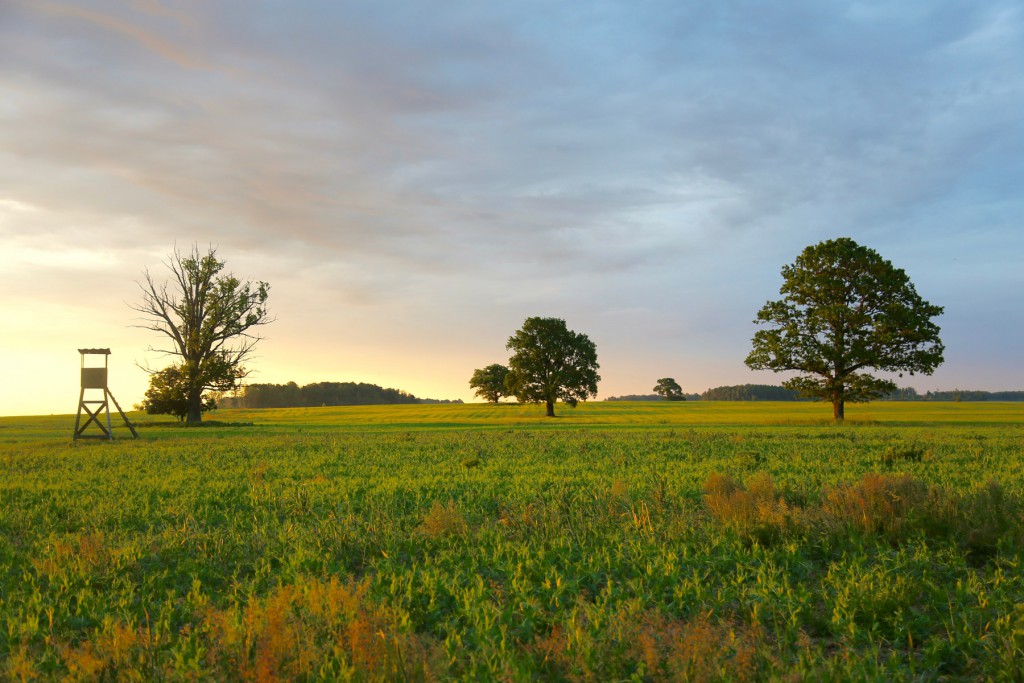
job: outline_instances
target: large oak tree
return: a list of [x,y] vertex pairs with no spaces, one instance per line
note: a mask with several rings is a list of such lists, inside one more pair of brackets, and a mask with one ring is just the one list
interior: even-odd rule
[[509,361],[508,388],[521,402],[546,403],[546,416],[555,417],[554,406],[558,399],[573,407],[580,401],[596,395],[599,380],[596,347],[587,335],[569,330],[563,319],[530,317],[508,341],[506,347],[514,353]]
[[195,244],[189,254],[183,254],[176,249],[165,264],[172,275],[171,282],[156,282],[148,270],[144,271],[144,281],[139,283],[142,294],[142,303],[131,307],[143,316],[144,323],[138,326],[163,334],[168,342],[167,346],[150,349],[178,358],[174,366],[180,376],[179,387],[187,406],[186,423],[201,423],[204,391],[227,391],[235,388],[248,373],[244,364],[261,338],[255,331],[271,321],[266,304],[270,287],[266,282],[241,281],[231,273],[222,273],[226,263],[218,258],[212,246],[204,255]]
[[807,247],[792,264],[782,267],[781,300],[767,302],[753,322],[771,327],[756,332],[746,364],[751,368],[804,373],[783,383],[785,387],[799,391],[803,396],[831,401],[835,420],[843,421],[845,402],[867,402],[897,388],[894,382],[870,375],[866,370],[931,374],[943,361],[944,346],[939,338],[939,327],[931,320],[944,310],[921,299],[905,272],[881,257],[878,253],[847,238],[838,238]]

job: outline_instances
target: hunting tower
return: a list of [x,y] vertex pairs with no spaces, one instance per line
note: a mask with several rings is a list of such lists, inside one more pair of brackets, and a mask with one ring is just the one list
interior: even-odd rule
[[[108,399],[113,402],[118,412],[131,432],[134,438],[138,438],[137,432],[120,407],[107,385],[108,369],[108,359],[111,352],[109,348],[99,348],[95,349],[78,349],[81,356],[81,383],[80,396],[74,435],[74,439],[84,438],[113,439]],[[87,357],[103,355],[103,367],[87,365]],[[84,434],[86,430],[94,422],[101,434]],[[88,415],[88,419],[81,425],[83,411]],[[86,398],[86,391],[90,391],[90,398]],[[105,424],[101,421],[101,417],[105,417]],[[89,407],[95,405],[95,409]]]

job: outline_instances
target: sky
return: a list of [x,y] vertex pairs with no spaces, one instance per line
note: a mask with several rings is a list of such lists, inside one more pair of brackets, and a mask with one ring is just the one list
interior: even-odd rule
[[138,326],[139,284],[146,269],[161,281],[172,251],[213,246],[235,276],[270,282],[271,323],[250,364],[252,382],[363,381],[432,398],[474,400],[467,381],[475,368],[508,361],[507,340],[529,316],[558,317],[596,343],[601,377],[598,397],[650,393],[657,379],[673,376],[688,393],[727,384],[778,383],[785,377],[745,367],[759,307],[780,295],[781,268],[820,240],[849,236],[906,271],[921,297],[939,307],[946,362],[931,375],[898,379],[918,389],[1024,390],[1022,294],[1024,285],[1024,8],[1018,0],[763,3],[661,0],[612,2],[368,1],[210,2],[0,0],[0,416],[76,412],[81,347],[110,347],[110,389],[124,408],[140,401],[149,377],[139,366],[171,363],[148,349],[163,340]]

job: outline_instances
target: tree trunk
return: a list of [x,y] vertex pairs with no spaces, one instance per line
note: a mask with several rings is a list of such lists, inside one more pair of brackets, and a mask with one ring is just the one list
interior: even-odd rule
[[844,422],[845,394],[845,384],[839,380],[839,370],[837,369],[832,381],[831,392],[831,397],[833,405],[833,416],[834,422],[839,423]]
[[837,394],[833,396],[834,421],[839,422],[843,422],[845,417],[844,414],[845,401],[841,394]]
[[188,400],[188,412],[186,418],[186,424],[199,424],[202,420],[202,390],[190,393]]
[[546,401],[546,417],[555,417],[554,406],[554,401],[550,399]]

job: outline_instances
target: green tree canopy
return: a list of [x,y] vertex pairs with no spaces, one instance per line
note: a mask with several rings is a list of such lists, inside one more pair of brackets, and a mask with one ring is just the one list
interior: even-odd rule
[[661,396],[666,400],[673,401],[684,401],[686,398],[680,385],[672,378],[663,378],[658,379],[653,391],[657,394]]
[[944,347],[939,338],[939,327],[931,320],[943,312],[942,307],[931,305],[920,297],[904,271],[895,267],[873,250],[860,245],[848,238],[838,238],[807,247],[792,265],[783,266],[782,300],[767,302],[753,322],[771,327],[754,333],[752,350],[745,362],[750,368],[804,373],[782,384],[804,396],[832,401],[836,421],[843,420],[845,402],[865,402],[897,389],[894,382],[870,375],[866,370],[931,374],[942,362]]
[[[172,365],[168,367],[150,374],[149,386],[144,395],[143,401],[136,407],[150,414],[157,414],[174,415],[180,422],[188,415],[189,409],[188,384],[187,380],[179,365]],[[202,394],[200,407],[201,413],[216,409],[216,403],[214,398],[208,394]]]
[[271,322],[266,305],[270,285],[264,282],[243,282],[231,274],[222,274],[226,262],[218,259],[212,246],[204,255],[193,245],[192,253],[184,255],[176,249],[166,264],[172,275],[171,284],[155,282],[148,270],[144,271],[144,282],[140,283],[142,303],[132,308],[143,315],[144,323],[138,326],[164,335],[169,343],[166,347],[151,349],[180,359],[176,366],[180,372],[188,405],[186,422],[201,422],[204,390],[224,391],[233,390],[248,373],[243,364],[261,338],[254,330]]
[[484,368],[475,370],[469,382],[469,386],[474,389],[476,395],[496,404],[503,396],[508,396],[511,392],[507,389],[506,382],[510,371],[506,366],[499,364],[491,364]]
[[554,417],[554,404],[559,399],[573,407],[580,401],[596,395],[599,380],[596,346],[586,335],[569,330],[563,319],[532,317],[526,319],[521,329],[508,339],[506,348],[514,352],[509,362],[508,388],[521,402],[546,403],[546,415]]

